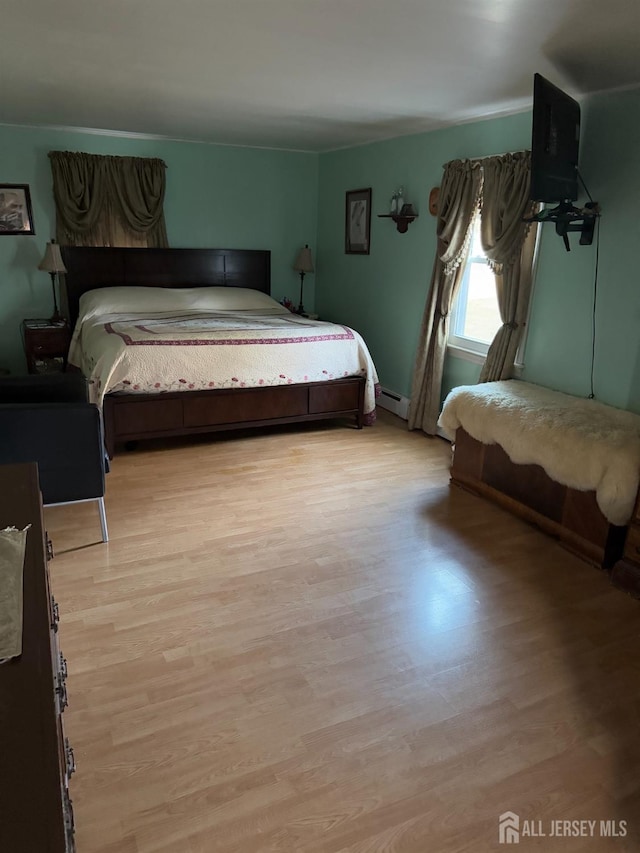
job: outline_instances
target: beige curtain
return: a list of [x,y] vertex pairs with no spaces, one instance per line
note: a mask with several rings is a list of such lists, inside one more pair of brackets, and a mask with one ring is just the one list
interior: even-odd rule
[[160,159],[93,155],[81,152],[51,151],[49,155],[51,163],[57,218],[57,239],[62,245],[163,247],[168,245],[163,209],[166,164]]
[[522,221],[523,217],[534,214],[535,204],[529,200],[530,170],[530,152],[524,151],[485,159],[482,163],[484,176],[480,225],[482,246],[495,274],[499,311],[503,323],[490,346],[479,380],[484,382],[510,378],[527,315],[532,285],[532,272],[537,226]]
[[469,246],[472,223],[479,204],[482,187],[482,172],[480,162],[456,160],[446,164],[439,197],[439,209],[437,223],[437,248],[429,293],[424,312],[414,370],[409,415],[409,429],[420,429],[435,436],[441,404],[441,388],[449,321],[448,316],[453,297],[462,277]]

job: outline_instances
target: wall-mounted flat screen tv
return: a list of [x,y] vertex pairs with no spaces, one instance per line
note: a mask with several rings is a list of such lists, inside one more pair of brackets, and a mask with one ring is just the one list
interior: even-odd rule
[[578,195],[578,161],[580,134],[580,107],[578,102],[540,75],[535,73],[534,80],[533,118],[531,156],[531,180],[530,199],[542,202],[576,201]]

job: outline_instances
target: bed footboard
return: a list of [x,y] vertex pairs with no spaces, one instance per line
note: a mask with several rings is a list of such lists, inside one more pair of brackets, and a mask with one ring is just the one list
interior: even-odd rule
[[154,394],[111,394],[104,398],[105,435],[108,455],[112,458],[117,444],[140,439],[182,435],[334,418],[354,418],[356,428],[362,428],[364,421],[364,397],[365,379],[361,377],[349,377],[344,379],[295,385]]

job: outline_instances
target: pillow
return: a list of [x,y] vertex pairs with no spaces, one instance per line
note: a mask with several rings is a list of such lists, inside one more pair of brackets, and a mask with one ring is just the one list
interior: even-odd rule
[[83,322],[99,315],[115,313],[158,313],[176,310],[200,310],[204,311],[225,310],[258,310],[268,313],[288,313],[285,308],[265,293],[247,288],[226,287],[170,288],[131,286],[117,286],[91,290],[82,295],[79,302],[79,321]]

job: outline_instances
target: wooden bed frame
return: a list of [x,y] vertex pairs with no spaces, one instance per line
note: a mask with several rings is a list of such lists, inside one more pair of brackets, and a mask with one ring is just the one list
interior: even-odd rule
[[511,461],[503,449],[497,444],[485,445],[472,438],[463,428],[457,428],[451,477],[452,482],[489,499],[561,540],[564,545],[590,562],[604,569],[610,569],[622,555],[627,527],[611,525],[599,510],[594,491],[584,492],[573,489],[556,482],[539,465],[520,465]]
[[[344,379],[283,386],[154,394],[106,394],[104,401],[105,440],[109,456],[113,457],[117,443],[155,437],[172,436],[277,424],[294,423],[330,418],[354,418],[358,429],[363,427],[365,378],[349,377]],[[66,306],[70,323],[74,326],[78,316],[80,298],[83,293],[98,288],[117,286],[146,286],[180,288],[215,286],[244,287],[270,294],[270,252],[260,250],[97,248],[96,247],[60,247],[67,271],[63,280],[66,291]]]

